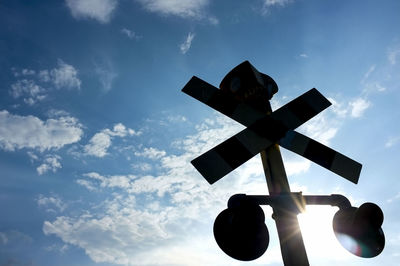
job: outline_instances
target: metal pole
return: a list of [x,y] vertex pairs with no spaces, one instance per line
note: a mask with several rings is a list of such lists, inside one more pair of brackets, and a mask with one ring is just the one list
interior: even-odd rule
[[[297,212],[291,208],[286,208],[284,206],[273,207],[273,218],[276,224],[278,233],[283,261],[285,266],[309,266],[308,260],[299,225],[297,217],[298,212]],[[270,196],[276,196],[285,193],[290,193],[290,189],[278,144],[276,144],[271,146],[267,149],[261,152],[261,156]]]

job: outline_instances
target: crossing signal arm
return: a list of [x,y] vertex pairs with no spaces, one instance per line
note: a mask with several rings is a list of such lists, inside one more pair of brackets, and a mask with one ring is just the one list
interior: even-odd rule
[[296,128],[330,106],[331,104],[316,88],[312,89],[275,111],[269,115],[262,112],[245,103],[238,101],[231,95],[194,76],[181,91],[248,127],[200,156],[191,161],[193,165],[211,185],[254,156],[275,143],[310,160],[356,184],[358,183],[362,165],[348,157],[294,130]]
[[306,158],[356,184],[358,183],[362,165],[354,160],[294,130],[332,104],[316,89],[312,89],[273,112],[269,101],[278,90],[278,86],[272,78],[256,70],[249,62],[245,61],[229,72],[222,81],[219,89],[195,76],[183,87],[183,92],[227,116],[244,125],[246,128],[193,160],[192,164],[211,185],[260,152],[270,196],[249,196],[242,194],[236,194],[229,199],[227,208],[218,215],[214,224],[214,236],[220,248],[227,254],[235,259],[247,261],[256,259],[266,251],[269,241],[269,234],[264,222],[265,216],[259,205],[268,205],[272,207],[281,247],[282,256],[285,266],[305,266],[309,265],[296,214],[305,210],[306,204],[332,205],[340,208],[333,218],[333,230],[340,243],[349,251],[355,255],[368,258],[376,256],[382,252],[385,244],[385,239],[381,226],[383,222],[383,214],[380,208],[372,203],[364,203],[359,208],[353,207],[343,195],[317,196],[304,196],[300,193],[291,193],[279,148],[281,146]]

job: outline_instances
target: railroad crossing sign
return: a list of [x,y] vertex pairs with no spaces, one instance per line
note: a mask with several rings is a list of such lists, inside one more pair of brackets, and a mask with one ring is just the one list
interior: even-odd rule
[[[291,193],[279,148],[281,146],[306,158],[356,184],[357,184],[361,170],[361,164],[342,154],[294,130],[307,121],[331,105],[331,104],[315,87],[277,110],[272,111],[269,101],[278,90],[278,86],[272,78],[256,70],[249,62],[245,61],[229,72],[222,81],[219,89],[194,76],[181,90],[187,94],[246,126],[246,128],[190,162],[211,185],[260,152],[270,196],[263,196],[261,202],[269,201],[274,213],[273,217],[277,227],[284,264],[288,266],[305,266],[309,265],[297,217],[300,210],[299,205],[312,204],[326,204],[323,197],[317,197],[315,202],[300,193]],[[221,249],[230,256],[240,260],[252,260],[262,255],[268,246],[268,232],[263,222],[264,216],[260,207],[260,200],[255,205],[253,200],[261,197],[232,196],[228,203],[228,208],[219,214],[214,224],[214,236]],[[342,205],[334,222],[335,234],[345,233],[358,240],[368,251],[364,257],[370,257],[378,255],[384,247],[384,235],[382,230],[383,214],[378,206],[372,203],[356,208]],[[359,225],[353,223],[358,215],[365,225],[362,234],[356,235],[354,228]]]
[[[269,114],[258,109],[253,105],[238,100],[234,93],[230,93],[215,87],[193,75],[191,79],[181,91],[248,127],[190,162],[211,185],[212,184],[254,156],[275,143],[310,160],[356,184],[358,181],[362,165],[348,157],[294,130],[332,104],[316,89],[312,89],[273,112]],[[253,68],[247,60],[236,68]],[[266,100],[263,104],[270,104]]]

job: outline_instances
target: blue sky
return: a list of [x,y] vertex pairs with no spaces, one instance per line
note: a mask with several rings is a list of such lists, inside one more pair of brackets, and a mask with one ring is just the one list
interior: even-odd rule
[[273,77],[280,89],[271,102],[275,109],[315,86],[334,104],[297,130],[330,146],[363,164],[359,185],[355,185],[328,171],[284,149],[282,153],[292,190],[310,194],[342,193],[356,206],[368,201],[378,204],[384,212],[385,250],[376,258],[364,259],[353,256],[338,244],[330,227],[336,209],[332,207],[310,208],[299,217],[311,265],[396,265],[400,257],[399,211],[400,189],[398,170],[400,139],[399,110],[400,96],[400,1],[361,1],[265,0],[232,1],[192,0],[86,0],[30,1],[15,0],[0,2],[0,245],[0,265],[282,265],[276,230],[269,207],[264,208],[271,240],[266,254],[251,263],[238,262],[225,255],[213,240],[212,227],[215,218],[225,207],[230,195],[237,193],[258,194],[267,193],[259,155],[211,186],[193,168],[189,161],[244,128],[179,91],[194,74],[217,87],[231,68],[248,59],[258,70]]

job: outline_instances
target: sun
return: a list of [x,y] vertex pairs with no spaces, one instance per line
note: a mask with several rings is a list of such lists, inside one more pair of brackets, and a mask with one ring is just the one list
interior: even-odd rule
[[306,212],[299,214],[298,218],[304,241],[307,253],[309,258],[320,258],[336,260],[344,259],[349,257],[349,253],[342,247],[336,238],[332,226],[333,217],[338,208],[327,206],[307,206]]

